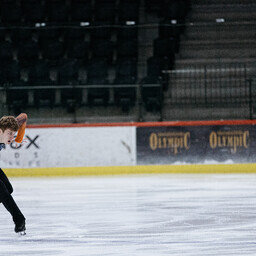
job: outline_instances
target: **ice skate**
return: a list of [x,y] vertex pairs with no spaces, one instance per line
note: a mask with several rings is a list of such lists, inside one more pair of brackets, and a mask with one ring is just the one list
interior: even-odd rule
[[14,231],[20,235],[26,235],[25,229],[26,230],[25,224],[25,220],[22,220],[22,222],[18,223],[15,224],[15,228]]

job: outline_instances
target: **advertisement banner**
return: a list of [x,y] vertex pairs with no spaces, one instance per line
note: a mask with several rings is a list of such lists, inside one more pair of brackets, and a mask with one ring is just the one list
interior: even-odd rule
[[7,146],[4,150],[0,151],[0,168],[21,168],[44,167],[76,167],[99,166],[131,166],[136,164],[136,127],[69,127],[67,128],[30,128],[26,129],[26,134],[27,142],[17,148],[15,147],[15,143]]
[[137,127],[137,164],[161,164],[184,163],[203,163],[226,162],[228,161],[236,163],[251,162],[256,162],[256,134],[254,125],[217,125],[215,126],[174,126],[152,127]]

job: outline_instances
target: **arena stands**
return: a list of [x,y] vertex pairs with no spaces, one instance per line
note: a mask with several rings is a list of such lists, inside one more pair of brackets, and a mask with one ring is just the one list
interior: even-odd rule
[[[209,72],[207,65],[225,63],[228,71],[214,73],[221,76],[225,73],[225,82],[230,84],[232,74],[238,75],[236,85],[245,86],[242,79],[248,80],[248,76],[244,75],[248,70],[247,64],[255,62],[255,23],[255,0],[236,1],[162,0],[0,0],[0,87],[1,91],[0,104],[7,106],[10,112],[19,111],[27,107],[32,114],[32,122],[38,122],[37,115],[39,110],[45,117],[45,122],[51,122],[58,112],[57,116],[70,122],[111,121],[166,120],[197,118],[198,114],[181,115],[181,111],[175,112],[175,108],[186,107],[190,110],[197,106],[197,91],[200,91],[202,107],[209,107],[206,97],[217,97],[218,93],[226,89],[218,85],[202,94],[203,88],[200,83],[205,84],[210,78],[204,79]],[[244,97],[249,97],[247,88]],[[229,63],[233,64],[231,73]],[[211,90],[220,90],[214,94]],[[211,69],[219,68],[211,65]],[[223,8],[226,4],[230,8]],[[206,68],[207,72],[201,72]]]

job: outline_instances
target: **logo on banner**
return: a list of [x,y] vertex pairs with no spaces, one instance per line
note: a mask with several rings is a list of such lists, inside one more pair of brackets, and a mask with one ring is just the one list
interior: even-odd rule
[[17,167],[22,166],[35,167],[40,167],[40,156],[39,152],[40,148],[38,140],[39,136],[39,135],[32,136],[26,135],[26,139],[27,139],[26,143],[18,145],[16,149],[16,143],[14,142],[10,144],[10,148],[12,149],[9,153],[8,158],[8,162],[9,166],[13,166]]
[[229,148],[234,155],[237,152],[238,148],[242,148],[247,149],[249,145],[249,131],[244,131],[238,130],[236,131],[218,131],[216,132],[214,131],[210,133],[209,140],[210,147],[213,149],[220,148]]
[[175,155],[179,153],[181,149],[189,150],[190,146],[190,132],[162,132],[160,133],[151,133],[149,137],[149,143],[151,150],[156,151],[154,150],[161,149],[169,149]]
[[[27,148],[25,149],[27,149],[34,146],[35,148],[39,149],[39,146],[36,141],[38,139],[39,135],[38,135],[33,138],[29,137],[31,136],[26,135],[27,141],[29,143],[23,145]],[[16,145],[12,145],[14,144],[12,142],[10,146],[12,149],[18,149],[22,147],[21,143],[17,148],[16,147]]]

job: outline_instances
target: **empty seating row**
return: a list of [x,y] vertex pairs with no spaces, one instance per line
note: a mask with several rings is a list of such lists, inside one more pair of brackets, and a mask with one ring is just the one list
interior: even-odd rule
[[[81,93],[77,93],[78,89],[80,91],[82,90],[75,87],[82,85],[89,85],[90,89],[88,89],[88,103],[93,104],[98,101],[107,105],[109,98],[109,85],[123,85],[135,84],[137,80],[137,62],[132,60],[121,59],[116,63],[114,71],[115,75],[110,84],[109,73],[109,66],[107,62],[103,60],[95,60],[90,63],[86,69],[80,67],[78,62],[76,60],[64,59],[59,65],[52,68],[46,60],[39,60],[32,65],[25,68],[20,66],[18,62],[14,60],[12,60],[1,62],[0,69],[0,86],[9,89],[8,95],[8,103],[24,97],[22,102],[27,104],[28,94],[24,95],[25,93],[19,89],[14,90],[11,88],[16,88],[22,86],[28,86],[35,90],[36,102],[39,106],[42,98],[42,102],[47,102],[51,105],[53,105],[54,99],[54,90],[51,90],[51,86],[59,86],[62,91],[62,100],[63,104],[68,100],[74,98],[74,94],[80,97],[74,100],[81,103]],[[136,98],[135,93],[135,86],[131,88],[119,88],[115,89],[115,102],[123,103],[122,100],[128,98],[130,103],[134,104]],[[73,86],[74,88],[66,89],[64,88],[69,85]],[[38,90],[38,85],[42,89]],[[98,88],[99,86],[104,88]],[[17,91],[22,93],[17,93]]]
[[[7,98],[6,101],[9,107],[16,106],[24,108],[31,107],[35,107],[39,108],[44,107],[50,107],[61,106],[68,109],[72,106],[78,107],[86,105],[89,106],[102,105],[106,106],[113,105],[120,106],[124,111],[128,111],[131,107],[135,105],[138,98],[137,90],[137,86],[131,87],[128,86],[111,88],[102,86],[95,88],[68,87],[59,89],[53,86],[41,87],[26,89],[15,87],[9,87],[5,89]],[[159,100],[156,105],[155,99],[161,99],[162,95],[158,87],[148,87],[146,86],[141,88],[141,96],[146,106],[155,107],[157,104],[159,108],[161,100]],[[113,98],[111,101],[110,92],[113,89]],[[57,96],[60,91],[60,101],[57,101],[58,96]],[[32,94],[32,104],[31,101],[31,92]]]
[[[85,77],[79,76],[79,66],[77,61],[67,60],[55,70],[57,78],[53,79],[51,74],[52,70],[46,61],[41,60],[31,67],[27,67],[25,79],[21,77],[24,76],[24,70],[21,70],[18,62],[14,60],[0,64],[0,86],[6,88],[7,92],[7,101],[8,105],[19,104],[24,107],[29,106],[29,91],[21,89],[30,87],[34,95],[33,106],[39,107],[44,106],[54,106],[56,101],[56,90],[58,86],[61,93],[61,104],[67,107],[71,104],[82,105],[84,100],[89,105],[102,104],[109,105],[111,87],[114,92],[114,104],[119,105],[124,109],[128,109],[135,104],[137,97],[137,86],[135,83],[137,80],[137,66],[134,62],[127,60],[120,61],[116,67],[114,81],[110,83],[108,77],[108,71],[106,62],[99,61],[91,64],[88,68]],[[145,87],[142,91],[142,95],[145,102],[154,98],[160,93],[159,88]],[[85,85],[86,91],[86,95],[81,87]]]
[[[53,87],[30,89],[6,88],[6,95],[7,97],[6,102],[9,107],[16,106],[24,108],[31,107],[35,107],[39,108],[44,107],[50,107],[61,106],[68,109],[72,106],[78,107],[83,106],[95,106],[99,105],[110,106],[116,105],[121,107],[124,111],[128,111],[130,108],[136,104],[137,96],[137,91],[136,87],[129,87],[127,86],[122,88],[120,87],[111,89],[107,87],[103,87],[85,89],[76,87],[72,88],[62,88],[60,89]],[[113,98],[114,99],[110,100],[110,91],[113,90]],[[60,95],[60,101],[55,100],[59,97],[56,95]],[[32,97],[32,103],[30,102]]]
[[70,85],[87,84],[92,85],[113,83],[114,84],[135,84],[137,81],[137,62],[130,59],[119,59],[117,63],[110,68],[106,60],[98,59],[91,61],[87,67],[81,66],[79,62],[73,59],[64,59],[57,66],[51,67],[47,61],[43,60],[39,60],[28,66],[21,66],[19,62],[15,60],[7,60],[0,63],[0,86],[9,86],[30,85],[34,86],[39,85],[49,85],[53,84],[58,85]]
[[50,39],[66,41],[67,40],[77,40],[82,41],[87,38],[88,40],[95,39],[104,39],[108,40],[112,38],[118,38],[116,39],[127,38],[125,39],[133,38],[137,38],[138,34],[138,27],[132,23],[121,23],[117,26],[114,26],[106,22],[94,22],[89,26],[84,27],[82,26],[67,26],[63,27],[59,26],[43,26],[38,28],[32,27],[26,27],[22,26],[14,27],[0,27],[0,41],[9,40],[15,43],[24,40],[32,40],[30,39],[39,40],[46,40]]
[[14,0],[1,0],[0,19],[1,23],[6,24],[11,24],[23,22],[30,24],[44,22],[55,23],[78,22],[91,22],[92,20],[99,21],[108,21],[112,23],[116,22],[116,20],[120,22],[129,20],[136,21],[138,20],[139,7],[140,1],[136,0],[122,0],[118,1],[112,0],[97,0],[93,1],[85,0],[73,0],[69,1],[57,0],[48,0],[44,1],[36,0],[22,0],[18,1]]
[[57,40],[50,40],[39,42],[31,40],[21,42],[16,46],[8,41],[4,41],[0,42],[0,60],[3,61],[15,59],[18,59],[20,63],[24,66],[28,66],[32,64],[41,58],[47,60],[53,64],[51,65],[56,65],[61,62],[64,57],[71,59],[79,60],[82,64],[86,65],[89,59],[102,59],[107,60],[111,65],[115,57],[115,62],[121,59],[125,58],[132,59],[136,60],[138,51],[137,40],[121,40],[116,42],[116,45],[111,41],[99,41],[97,40],[90,43],[83,41],[75,41],[71,40],[66,42],[62,42]]

